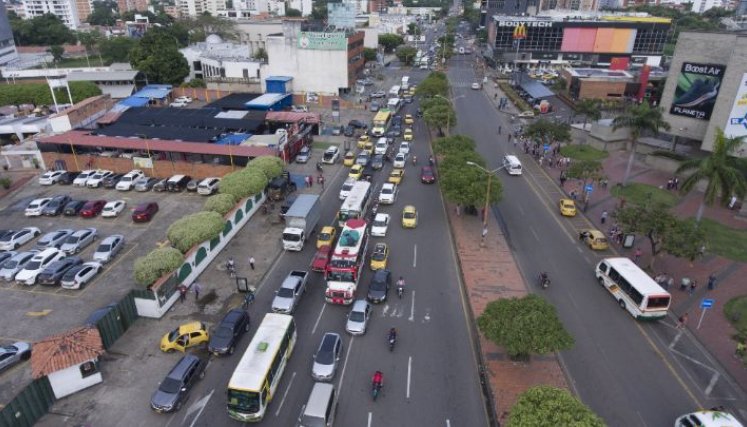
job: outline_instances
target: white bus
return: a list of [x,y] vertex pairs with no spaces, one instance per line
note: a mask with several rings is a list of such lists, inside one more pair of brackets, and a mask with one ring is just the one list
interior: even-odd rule
[[337,216],[339,226],[342,228],[349,219],[353,219],[364,218],[369,203],[370,195],[370,191],[371,183],[367,181],[357,181],[343,202]]
[[297,333],[293,316],[268,312],[263,319],[246,351],[239,362],[230,379],[227,391],[227,409],[230,417],[243,422],[257,422],[261,421],[267,409],[268,404],[273,398],[285,368],[295,346]]
[[409,76],[403,76],[401,82],[401,90],[406,91],[409,89]]
[[671,300],[671,295],[654,281],[650,276],[637,266],[634,262],[627,258],[621,257],[617,258],[607,258],[598,263],[596,267],[596,275],[598,282],[608,290],[618,302],[619,305],[637,319],[646,320],[657,320],[666,316]]
[[400,93],[401,89],[402,88],[398,85],[397,85],[390,87],[389,96],[392,97],[398,97]]

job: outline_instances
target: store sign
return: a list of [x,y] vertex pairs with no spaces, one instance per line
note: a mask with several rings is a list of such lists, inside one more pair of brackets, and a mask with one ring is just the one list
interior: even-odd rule
[[727,137],[742,137],[747,136],[747,73],[744,73],[737,91],[736,95],[724,132]]
[[523,26],[527,28],[548,28],[553,27],[554,22],[550,21],[531,21],[512,20],[508,21],[497,21],[497,27],[512,27]]
[[345,33],[341,32],[335,32],[331,33],[327,32],[300,32],[298,38],[298,46],[300,49],[317,50],[347,50],[347,39]]
[[709,120],[718,94],[725,70],[725,65],[692,63],[686,62],[682,66],[675,91],[673,103],[670,109],[670,114],[689,117],[702,120]]

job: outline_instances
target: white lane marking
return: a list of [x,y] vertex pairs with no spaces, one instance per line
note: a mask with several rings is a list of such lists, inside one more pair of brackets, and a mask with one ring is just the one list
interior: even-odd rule
[[539,242],[540,240],[538,236],[533,227],[529,227],[531,232],[537,241]]
[[411,302],[411,312],[410,316],[408,320],[412,322],[414,321],[414,314],[415,296],[415,292],[413,289],[412,293]]
[[417,244],[415,244],[414,246],[414,250],[413,267],[415,268],[417,264]]
[[407,381],[407,385],[406,398],[409,399],[410,397],[411,380],[412,366],[412,357],[411,355],[408,359],[408,368]]
[[286,389],[280,402],[277,410],[275,414],[276,418],[278,416],[282,408],[286,398],[296,376],[296,372],[293,372],[291,379]]
[[320,312],[312,330],[312,335],[314,335],[316,330],[318,326],[327,304],[326,303],[322,303],[322,308]]
[[198,401],[192,404],[185,415],[184,420],[186,420],[189,415],[196,410],[198,411],[191,424],[190,422],[190,427],[193,427],[199,418],[205,407],[216,389],[212,389],[208,394]]
[[446,419],[446,427],[450,427],[450,420],[448,419]]
[[372,423],[372,414],[370,411],[368,414],[368,421],[367,426],[370,427],[371,427]]
[[343,383],[343,379],[346,371],[347,364],[351,351],[355,338],[356,337],[351,337],[349,344],[348,350],[346,354],[339,380],[337,391],[339,397],[341,392],[341,391]]

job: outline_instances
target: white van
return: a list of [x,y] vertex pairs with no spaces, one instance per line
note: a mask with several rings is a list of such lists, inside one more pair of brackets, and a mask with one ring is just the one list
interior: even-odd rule
[[693,426],[712,427],[742,427],[743,425],[732,415],[726,412],[709,410],[703,410],[684,415],[678,418],[675,422],[675,427],[689,427]]
[[522,175],[522,166],[519,160],[516,156],[512,155],[505,155],[503,158],[503,167],[505,168],[509,175]]
[[398,97],[400,93],[401,89],[402,88],[398,85],[397,85],[390,87],[389,96],[392,97]]
[[334,385],[328,383],[315,382],[307,402],[302,409],[298,422],[299,427],[330,427],[333,425],[337,404]]

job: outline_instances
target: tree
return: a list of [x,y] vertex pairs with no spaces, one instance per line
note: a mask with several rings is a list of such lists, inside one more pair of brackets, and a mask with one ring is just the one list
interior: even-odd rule
[[422,98],[427,98],[434,97],[437,95],[445,97],[448,95],[449,87],[448,79],[441,78],[440,73],[432,73],[417,85],[416,92],[417,95]]
[[663,250],[673,256],[686,259],[692,262],[701,254],[701,248],[706,240],[705,232],[702,228],[698,227],[698,223],[694,221],[682,220],[678,219],[672,226],[668,233],[667,238],[663,243]]
[[365,61],[376,61],[377,59],[377,50],[373,48],[368,48],[364,47],[363,54]]
[[184,259],[182,254],[178,249],[171,247],[162,247],[154,250],[142,257],[137,258],[134,263],[133,270],[133,278],[136,283],[142,286],[149,286],[165,274],[172,272],[178,268],[183,263]]
[[482,44],[487,42],[488,34],[487,29],[485,28],[479,28],[476,34],[476,38],[478,42],[478,43]]
[[182,84],[181,87],[190,88],[206,88],[206,83],[203,79],[197,78],[196,78]]
[[264,189],[268,182],[266,175],[262,172],[255,169],[242,169],[242,170],[231,172],[223,177],[219,189],[219,193],[224,194],[232,194],[238,200],[257,194]]
[[420,28],[416,23],[412,22],[410,22],[407,26],[407,34],[410,35],[418,35],[421,33]]
[[287,8],[285,12],[285,16],[288,17],[302,17],[302,11],[297,9],[291,8]]
[[450,133],[451,128],[455,127],[457,118],[455,112],[450,105],[439,104],[423,111],[423,119],[428,126],[437,128],[440,135],[443,135],[443,130],[442,126],[446,125],[446,132]]
[[255,169],[260,171],[270,180],[282,175],[285,166],[283,161],[279,157],[275,156],[266,155],[264,156],[259,156],[251,160],[247,165],[247,169]]
[[215,194],[208,197],[203,207],[203,211],[209,211],[216,212],[221,215],[224,215],[231,211],[236,205],[236,201],[235,197],[231,194]]
[[692,171],[683,181],[681,188],[682,193],[689,193],[702,180],[707,180],[707,185],[696,215],[696,223],[701,221],[705,205],[711,206],[718,196],[724,205],[733,194],[743,199],[747,190],[747,181],[743,172],[747,164],[744,159],[737,159],[733,154],[743,145],[742,137],[726,137],[721,129],[717,127],[712,153],[707,157],[695,159],[689,159],[682,162],[676,171],[677,174]]
[[186,46],[187,41],[196,42],[205,40],[208,35],[214,34],[219,36],[225,40],[235,40],[239,38],[239,32],[236,27],[234,21],[209,15],[205,14],[180,20],[170,27],[172,32],[182,41],[183,37]]
[[104,58],[105,62],[110,64],[113,62],[129,62],[129,56],[130,52],[138,42],[130,37],[113,37],[108,39],[103,39],[99,44],[99,49],[100,55]]
[[594,160],[583,160],[572,162],[565,175],[569,178],[582,180],[583,184],[584,189],[587,183],[597,181],[599,181],[605,177],[601,162]]
[[585,131],[586,128],[587,120],[598,121],[601,117],[601,111],[600,102],[595,99],[583,99],[576,103],[575,108],[575,114],[584,116],[583,127]]
[[384,48],[385,52],[389,53],[394,52],[395,48],[403,44],[405,40],[400,36],[396,34],[387,33],[385,34],[380,34],[378,38],[378,44]]
[[[0,105],[18,105],[23,104],[46,105],[53,105],[53,100],[48,85],[44,83],[18,83],[11,85],[5,85],[0,92]],[[90,97],[100,95],[101,91],[95,83],[91,82],[69,82],[70,89],[73,99],[74,104]],[[64,88],[58,88],[54,90],[58,101],[66,104],[68,97],[67,90]]]
[[555,309],[550,303],[535,294],[531,294],[521,298],[500,299],[490,302],[478,319],[478,326],[480,330],[489,340],[505,348],[510,358],[515,359],[526,359],[533,353],[541,355],[571,348],[574,343],[573,339],[564,328],[557,316]]
[[[485,161],[477,152],[470,150],[448,154],[439,162],[440,184],[446,200],[464,206],[484,206],[486,199],[488,178],[485,173],[478,168],[468,165],[468,161],[484,167]],[[490,201],[496,204],[502,197],[502,187],[499,180],[492,179],[490,191]]]
[[567,142],[571,141],[570,126],[566,123],[562,123],[552,122],[544,119],[540,119],[527,126],[525,126],[524,135],[530,139],[535,141],[535,144],[550,144],[556,142]]
[[72,44],[76,42],[75,34],[56,16],[50,13],[27,20],[21,19],[16,17],[10,20],[10,22],[16,45],[21,46],[33,45],[36,46],[48,46],[55,45]]
[[117,16],[116,11],[118,7],[116,1],[108,0],[100,0],[92,2],[93,9],[91,13],[87,18],[87,22],[92,25],[107,26],[114,26],[116,22]]
[[520,395],[517,401],[511,409],[506,425],[508,427],[523,427],[527,426],[540,427],[570,426],[599,427],[605,426],[604,421],[581,402],[565,390],[548,386],[536,386],[529,389]]
[[628,184],[629,179],[635,157],[638,140],[644,132],[649,132],[658,133],[660,129],[669,130],[671,125],[663,119],[661,108],[652,108],[647,103],[631,106],[613,120],[613,130],[617,130],[623,128],[629,128],[631,139],[631,150],[622,184],[624,186]]
[[168,31],[158,28],[153,28],[145,33],[130,52],[130,62],[134,68],[144,73],[150,82],[180,85],[189,74],[189,66],[185,58],[178,50],[177,42]]
[[168,227],[167,236],[172,246],[183,253],[187,253],[192,247],[203,242],[212,240],[220,235],[225,225],[225,221],[220,213],[209,211],[203,211],[185,216],[174,222]]
[[263,48],[258,48],[254,56],[255,59],[260,60],[266,63],[268,62],[268,55],[267,51]]
[[64,53],[64,49],[62,46],[58,45],[53,45],[47,50],[53,57],[53,62],[58,63],[62,61]]
[[471,138],[461,135],[448,136],[450,137],[439,138],[434,141],[433,146],[434,152],[438,155],[444,156],[465,151],[474,151],[476,146],[475,142]]
[[406,65],[411,65],[411,64],[417,53],[417,48],[410,46],[401,46],[396,49],[396,55],[398,59]]
[[[94,51],[104,39],[103,35],[99,31],[94,29],[93,31],[87,32],[81,31],[76,34],[78,39],[84,46],[86,50],[86,57],[88,60],[89,53]],[[99,55],[100,66],[103,66],[103,60],[100,54]]]

